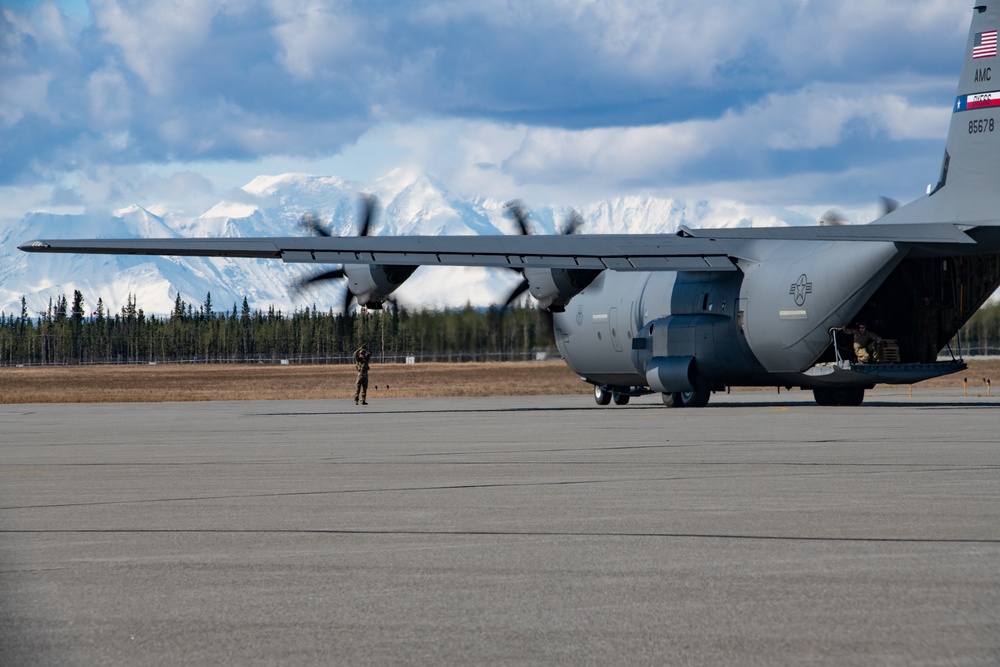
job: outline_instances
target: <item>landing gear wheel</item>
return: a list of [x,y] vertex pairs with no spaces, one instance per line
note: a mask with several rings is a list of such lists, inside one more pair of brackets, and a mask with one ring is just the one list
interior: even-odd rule
[[835,401],[835,390],[826,388],[818,388],[813,390],[815,402],[820,406],[832,406],[837,404]]
[[864,399],[865,391],[864,387],[848,387],[838,390],[839,398],[839,405],[846,406],[857,406],[861,405]]
[[661,396],[664,406],[670,408],[677,408],[682,407],[681,394],[678,392],[663,392]]
[[624,393],[617,391],[613,391],[612,396],[613,400],[616,405],[624,405],[628,404],[630,399],[630,394]]
[[606,387],[599,385],[594,385],[594,397],[597,405],[604,406],[609,405],[612,399],[612,394]]
[[864,399],[865,390],[864,387],[841,387],[839,388],[818,388],[813,390],[815,400],[818,406],[857,406],[861,405]]
[[693,391],[689,392],[680,392],[681,405],[684,407],[703,407],[707,405],[710,399],[711,393],[710,389],[702,388],[697,388]]

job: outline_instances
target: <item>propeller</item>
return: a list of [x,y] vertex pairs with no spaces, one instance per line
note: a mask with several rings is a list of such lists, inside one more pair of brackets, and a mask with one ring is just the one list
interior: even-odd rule
[[[292,285],[293,292],[301,292],[316,284],[332,280],[342,280],[347,278],[344,268],[340,267],[299,280]],[[362,199],[361,224],[357,235],[362,237],[368,236],[376,207],[376,198],[372,195],[363,195]],[[300,226],[304,229],[319,237],[332,237],[331,232],[325,227],[314,213],[309,212],[303,215],[299,221]],[[354,297],[349,286],[345,285],[342,311],[346,316]]]
[[[837,226],[850,224],[840,211],[833,209],[829,209],[819,218],[819,226]],[[901,205],[898,201],[882,195],[879,199],[879,213],[876,219],[883,217],[896,210]]]
[[[531,233],[528,221],[528,216],[527,211],[522,202],[515,200],[510,202],[506,206],[505,215],[513,219],[521,235],[530,235]],[[523,276],[523,272],[519,269],[510,266],[510,270],[522,275],[522,279],[509,295],[504,304],[503,310],[509,308],[523,293],[529,289],[529,283]]]
[[899,202],[886,196],[880,196],[880,213],[879,218],[895,211],[899,206]]
[[299,220],[299,226],[306,231],[320,237],[330,237],[331,233],[323,226],[320,220],[315,213],[307,212]]
[[820,226],[839,226],[847,224],[847,219],[838,211],[834,209],[830,209],[823,214],[819,220]]
[[[505,214],[513,218],[521,235],[531,235],[527,210],[521,201],[515,200],[506,205]],[[509,295],[504,304],[504,309],[508,308],[522,295],[530,288],[528,280],[523,277],[523,272],[519,269],[510,266],[510,270],[522,274],[522,279]],[[571,235],[576,233],[583,224],[583,219],[577,211],[572,210],[567,220],[559,230],[560,235]]]
[[576,210],[572,210],[565,224],[560,229],[560,235],[573,235],[583,226],[583,218]]
[[521,235],[530,235],[531,233],[528,221],[528,213],[522,201],[517,200],[506,203],[505,210],[505,214],[513,219]]

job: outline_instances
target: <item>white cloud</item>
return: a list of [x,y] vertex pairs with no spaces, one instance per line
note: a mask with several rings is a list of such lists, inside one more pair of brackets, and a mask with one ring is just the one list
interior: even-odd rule
[[[803,0],[690,2],[677,0],[504,0],[380,3],[352,0],[94,0],[91,26],[63,16],[51,2],[26,10],[3,9],[0,34],[0,143],[11,148],[0,162],[0,183],[41,178],[59,184],[69,175],[91,184],[78,191],[102,205],[154,185],[128,173],[186,169],[192,161],[217,186],[228,165],[280,164],[291,172],[322,164],[362,163],[373,177],[398,164],[417,164],[458,191],[502,198],[519,196],[580,201],[580,194],[680,188],[697,183],[778,182],[793,176],[783,159],[796,157],[795,171],[843,172],[844,153],[857,150],[859,135],[891,153],[893,143],[943,138],[958,60],[970,10],[949,0],[915,0],[909,3]],[[106,174],[126,178],[119,187],[104,183]]]
[[[712,79],[716,68],[739,55],[758,32],[754,27],[764,25],[776,9],[744,2],[682,3],[664,3],[647,0],[639,3],[597,2],[584,4],[574,27],[578,35],[591,34],[597,41],[597,60],[605,63],[609,70],[623,69],[629,75],[643,81],[681,80],[706,82]],[[574,6],[571,1],[563,6]]]
[[0,78],[0,127],[7,128],[13,127],[24,118],[26,114],[34,114],[45,117],[52,118],[52,112],[48,104],[48,89],[52,79],[52,75],[46,71],[41,73],[16,76],[6,80]]
[[345,64],[356,68],[359,62],[374,57],[373,40],[365,39],[372,36],[372,26],[344,7],[345,3],[312,0],[304,2],[272,2],[272,8],[277,20],[273,32],[280,48],[277,58],[289,73],[298,79],[307,80],[319,76],[324,79],[337,72],[338,65]]
[[117,64],[111,61],[102,68],[91,73],[87,80],[87,88],[90,106],[90,117],[94,127],[101,128],[113,128],[123,125],[130,119],[132,111],[132,95],[125,78]]
[[941,107],[919,106],[911,105],[906,98],[896,95],[890,95],[883,99],[881,107],[875,112],[883,129],[891,139],[898,141],[934,139],[943,139],[946,135],[952,115],[950,110]]
[[674,175],[692,162],[714,155],[727,160],[745,163],[749,173],[757,157],[769,151],[797,151],[836,147],[852,122],[860,122],[873,137],[882,133],[893,140],[943,138],[950,115],[948,109],[912,107],[899,95],[878,96],[855,91],[851,94],[832,88],[818,86],[790,94],[768,96],[764,101],[740,111],[730,111],[715,119],[691,121],[643,127],[618,127],[575,131],[547,128],[532,128],[516,151],[501,160],[520,179],[557,179],[567,177],[623,182],[649,177],[650,173]]
[[149,2],[145,0],[93,0],[94,19],[104,41],[117,47],[130,70],[136,74],[154,97],[162,97],[175,91],[177,86],[187,82],[178,81],[176,68],[179,62],[189,57],[194,52],[199,52],[211,34],[211,22],[214,16],[226,8],[226,0],[169,0],[162,2]]
[[505,172],[502,162],[523,143],[528,129],[523,126],[493,123],[485,120],[475,121],[440,119],[441,120],[388,125],[362,138],[359,143],[362,147],[373,140],[386,143],[401,148],[405,152],[396,158],[397,162],[419,165],[440,179],[456,192],[488,197],[509,198],[519,187],[512,175]]

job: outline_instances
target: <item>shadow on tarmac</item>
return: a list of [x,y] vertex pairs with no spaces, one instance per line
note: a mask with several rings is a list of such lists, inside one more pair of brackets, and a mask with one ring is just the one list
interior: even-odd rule
[[[622,406],[604,406],[590,405],[546,407],[525,407],[483,406],[456,408],[444,407],[437,408],[375,407],[313,411],[291,411],[248,413],[248,416],[261,416],[276,417],[286,416],[357,415],[362,414],[376,415],[494,413],[560,413],[599,410],[654,410],[663,411],[665,415],[680,414],[677,409],[668,409],[657,403],[647,403]],[[944,399],[940,400],[867,400],[860,406],[822,406],[824,410],[850,410],[907,408],[997,410],[1000,405],[971,399],[953,400]],[[776,401],[728,402],[721,399],[702,408],[692,409],[683,409],[683,414],[699,411],[729,410],[743,408],[819,408],[813,401]]]

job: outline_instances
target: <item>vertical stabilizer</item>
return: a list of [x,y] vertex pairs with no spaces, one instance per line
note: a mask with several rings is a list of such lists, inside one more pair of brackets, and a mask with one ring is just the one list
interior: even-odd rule
[[937,222],[1000,223],[1000,51],[997,46],[1000,29],[1000,0],[977,0],[974,5],[969,35],[963,57],[963,65],[954,105],[940,177],[930,195],[898,210],[891,218],[890,222]]

